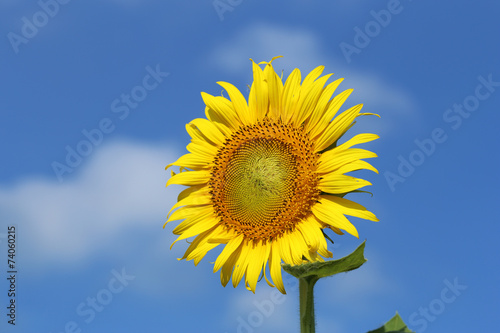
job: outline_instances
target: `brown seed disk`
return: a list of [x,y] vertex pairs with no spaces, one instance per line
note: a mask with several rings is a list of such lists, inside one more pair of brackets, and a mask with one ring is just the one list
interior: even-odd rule
[[315,153],[307,134],[300,128],[266,119],[259,123],[241,128],[228,138],[219,150],[214,160],[209,183],[213,206],[223,225],[239,234],[243,233],[248,239],[259,240],[271,240],[287,231],[294,230],[295,225],[311,213],[311,207],[318,199],[320,192],[317,187],[318,181],[316,170],[319,154]]

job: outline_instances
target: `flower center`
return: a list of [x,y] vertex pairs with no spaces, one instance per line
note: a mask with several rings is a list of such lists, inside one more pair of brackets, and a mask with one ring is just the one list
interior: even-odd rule
[[288,146],[277,140],[254,139],[242,144],[238,150],[234,152],[233,157],[229,162],[226,169],[226,191],[222,194],[227,206],[228,212],[238,221],[257,227],[271,220],[279,209],[284,206],[287,197],[291,196],[296,172],[296,164]]
[[231,136],[219,150],[215,160],[209,185],[215,211],[225,226],[252,239],[261,239],[270,240],[288,230],[293,230],[296,223],[309,214],[311,206],[316,202],[320,192],[317,188],[318,178],[315,173],[317,160],[319,155],[314,152],[306,134],[302,133],[303,129],[267,121],[242,128]]

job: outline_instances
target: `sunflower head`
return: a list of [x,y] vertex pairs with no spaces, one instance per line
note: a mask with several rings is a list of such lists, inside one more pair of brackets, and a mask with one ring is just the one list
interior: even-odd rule
[[[357,117],[369,113],[360,113],[362,105],[357,105],[339,113],[340,108],[351,93],[352,88],[332,97],[342,78],[327,84],[331,74],[321,76],[324,66],[317,67],[302,80],[299,69],[295,69],[284,83],[272,67],[273,58],[270,62],[256,63],[252,61],[254,78],[247,101],[237,88],[226,82],[218,82],[226,91],[229,98],[201,93],[206,106],[206,118],[195,119],[185,126],[192,139],[187,146],[188,153],[166,167],[179,166],[181,173],[173,173],[166,185],[177,184],[188,186],[180,194],[177,202],[170,211],[167,222],[184,219],[172,232],[180,237],[174,242],[196,236],[181,259],[193,260],[196,266],[206,253],[219,245],[224,247],[214,263],[214,272],[221,270],[221,282],[225,286],[232,277],[233,287],[237,286],[244,276],[247,288],[255,292],[257,282],[262,274],[268,283],[285,293],[281,275],[281,263],[297,265],[305,261],[321,261],[333,255],[328,251],[323,229],[328,228],[341,235],[345,231],[357,237],[359,233],[345,215],[378,221],[375,215],[362,206],[343,197],[371,183],[345,174],[360,169],[377,170],[363,159],[375,157],[374,152],[350,147],[379,138],[374,134],[359,134],[339,145],[338,141],[354,123]],[[267,276],[266,269],[268,264],[271,280]]]

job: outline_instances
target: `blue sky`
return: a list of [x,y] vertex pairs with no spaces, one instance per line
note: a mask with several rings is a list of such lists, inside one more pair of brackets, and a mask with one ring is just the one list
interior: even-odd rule
[[[172,227],[161,228],[180,188],[164,188],[169,175],[163,167],[184,153],[189,139],[183,126],[192,119],[205,115],[200,92],[220,94],[216,81],[229,81],[245,92],[252,79],[250,58],[262,62],[283,54],[273,65],[287,76],[295,66],[306,72],[322,64],[335,78],[344,77],[341,88],[355,88],[346,106],[364,103],[364,110],[382,115],[361,119],[349,135],[367,131],[379,134],[381,139],[364,146],[380,155],[373,162],[381,174],[358,173],[372,182],[373,198],[366,194],[350,197],[374,211],[381,221],[376,223],[353,219],[361,239],[349,236],[335,237],[334,257],[346,256],[365,238],[367,263],[357,271],[320,281],[316,288],[317,332],[365,332],[375,328],[398,312],[416,332],[470,332],[497,330],[500,305],[498,225],[498,158],[500,86],[499,4],[493,1],[334,1],[189,1],[119,0],[79,1],[58,0],[25,1],[1,0],[0,5],[0,147],[2,155],[0,175],[0,332],[298,332],[298,295],[294,279],[285,278],[288,295],[276,299],[275,290],[260,282],[255,295],[240,286],[223,288],[211,267],[217,253],[210,254],[195,268],[192,262],[176,261],[187,247],[182,241],[169,251]],[[16,327],[7,324],[7,227],[16,226]]]

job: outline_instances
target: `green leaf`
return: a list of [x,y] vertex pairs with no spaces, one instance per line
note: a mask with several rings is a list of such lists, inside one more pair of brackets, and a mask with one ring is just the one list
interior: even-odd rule
[[400,332],[409,333],[414,333],[414,331],[411,331],[404,322],[398,313],[396,312],[395,316],[392,318],[386,323],[381,327],[375,330],[370,331],[367,333],[396,333]]
[[333,260],[322,262],[315,262],[292,266],[288,264],[283,265],[283,269],[288,273],[297,278],[320,278],[334,275],[340,273],[350,271],[358,268],[367,261],[364,256],[365,240],[354,252],[343,258],[337,260]]

